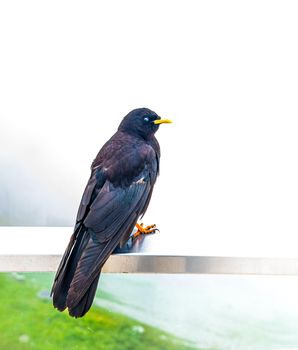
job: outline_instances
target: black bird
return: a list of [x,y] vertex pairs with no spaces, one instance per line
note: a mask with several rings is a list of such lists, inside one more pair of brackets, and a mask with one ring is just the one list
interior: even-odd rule
[[116,133],[105,144],[99,152],[91,166],[91,175],[84,192],[78,211],[75,228],[56,274],[52,288],[53,302],[54,307],[61,311],[67,308],[70,315],[74,317],[82,317],[90,308],[94,298],[102,266],[115,249],[123,246],[130,237],[135,225],[137,225],[138,230],[135,236],[144,233],[150,233],[156,231],[154,226],[144,228],[137,224],[138,219],[145,213],[151,198],[153,189],[159,170],[160,148],[157,140],[154,135],[161,123],[170,123],[170,120],[162,119],[154,112],[146,108],[140,108],[132,111],[126,115],[120,124]]

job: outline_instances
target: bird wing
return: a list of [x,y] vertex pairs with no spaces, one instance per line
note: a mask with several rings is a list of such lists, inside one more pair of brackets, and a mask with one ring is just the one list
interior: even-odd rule
[[[104,184],[94,197],[96,186],[95,186],[91,195],[92,185],[87,189],[86,198],[89,198],[89,204],[83,203],[87,210],[82,223],[87,230],[88,234],[84,239],[84,248],[77,264],[75,272],[71,282],[67,299],[67,304],[70,309],[77,304],[82,298],[98,274],[102,266],[113,251],[122,239],[130,234],[138,219],[144,212],[147,207],[148,199],[151,195],[153,186],[157,175],[156,155],[152,147],[145,147],[136,153],[135,150],[130,150],[130,156],[121,157],[117,159],[126,159],[125,165],[118,162],[118,166],[121,165],[121,169],[116,170],[121,173],[121,178],[126,180],[124,184],[118,181],[117,177],[113,174],[107,178]],[[126,172],[125,167],[129,158],[134,160],[130,163],[129,174]],[[133,175],[132,181],[128,184],[127,178]],[[117,165],[116,160],[112,164],[117,169]],[[138,169],[132,169],[132,165]]]
[[151,188],[150,181],[145,181],[141,174],[139,181],[135,181],[129,186],[124,188],[119,186],[115,187],[108,181],[105,184],[102,189],[94,200],[84,221],[84,225],[92,230],[93,232],[92,238],[97,242],[103,243],[111,239],[131,216],[141,215],[145,203]]
[[104,172],[100,167],[95,167],[97,168],[92,169],[91,175],[89,179],[83,194],[78,211],[77,215],[75,228],[68,245],[61,260],[58,268],[56,274],[51,294],[53,292],[55,284],[61,274],[63,274],[72,251],[80,233],[82,233],[82,222],[88,212],[88,211],[93,199],[101,189],[106,179]]
[[83,221],[89,210],[91,204],[94,199],[100,191],[104,185],[106,180],[106,175],[102,167],[99,166],[93,169],[92,170],[91,175],[84,191],[79,207],[76,220],[76,225],[77,225]]

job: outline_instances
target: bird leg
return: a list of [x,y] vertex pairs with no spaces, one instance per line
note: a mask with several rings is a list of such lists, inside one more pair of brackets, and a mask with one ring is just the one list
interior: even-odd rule
[[135,248],[137,252],[140,248],[140,244],[142,244],[144,237],[144,235],[142,238],[142,235],[155,233],[155,231],[159,231],[158,230],[155,225],[151,225],[144,228],[143,222],[142,224],[136,224],[137,230],[134,234],[132,234],[125,244],[123,245],[125,246],[120,247],[120,244],[115,248],[112,254],[119,254],[130,253],[134,251]]
[[142,234],[154,234],[157,229],[155,224],[144,227],[144,224],[142,223],[140,224],[136,223],[136,226],[137,230],[133,235],[134,240],[137,237]]

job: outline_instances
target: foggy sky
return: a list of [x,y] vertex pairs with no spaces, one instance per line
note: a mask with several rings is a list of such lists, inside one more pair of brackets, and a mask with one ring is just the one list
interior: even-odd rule
[[157,135],[162,149],[161,172],[149,210],[144,219],[148,224],[155,223],[160,227],[162,239],[168,244],[198,245],[206,237],[212,238],[217,245],[228,244],[256,247],[274,241],[277,246],[288,242],[297,243],[298,179],[297,153],[298,145],[297,130],[298,50],[296,45],[298,28],[296,2],[251,1],[247,3],[229,2],[169,2],[151,1],[147,4],[134,1],[74,3],[70,6],[65,2],[42,3],[31,1],[17,3],[17,9],[12,3],[4,2],[0,4],[0,97],[1,136],[0,141],[0,216],[2,225],[73,225],[80,198],[90,173],[90,164],[101,146],[116,130],[121,118],[133,108],[149,107],[165,118],[173,119],[174,125],[162,125]]

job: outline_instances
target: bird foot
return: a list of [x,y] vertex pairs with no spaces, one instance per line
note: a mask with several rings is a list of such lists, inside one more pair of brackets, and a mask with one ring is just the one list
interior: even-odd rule
[[140,224],[136,223],[137,231],[133,234],[133,238],[135,238],[142,234],[154,234],[154,233],[159,230],[157,229],[155,224],[144,227],[144,224],[142,223]]

